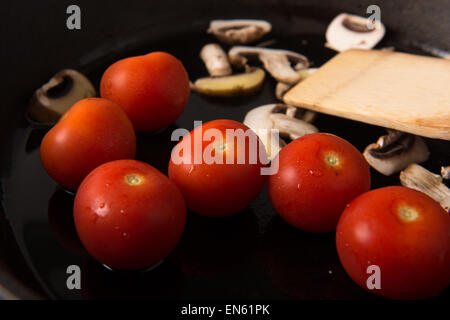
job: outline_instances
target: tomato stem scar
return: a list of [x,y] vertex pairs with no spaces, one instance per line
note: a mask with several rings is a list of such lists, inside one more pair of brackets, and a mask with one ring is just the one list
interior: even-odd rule
[[416,220],[419,216],[419,213],[413,208],[406,206],[400,206],[398,209],[398,216],[402,221],[407,222],[412,222]]
[[134,185],[139,185],[143,183],[144,179],[141,175],[137,174],[129,174],[125,176],[125,182],[129,185],[136,186]]
[[227,143],[225,142],[220,142],[222,143],[218,143],[215,145],[215,149],[221,152],[223,152],[227,150]]
[[339,159],[336,155],[332,154],[328,154],[325,156],[325,160],[327,164],[333,167],[338,166],[339,166]]

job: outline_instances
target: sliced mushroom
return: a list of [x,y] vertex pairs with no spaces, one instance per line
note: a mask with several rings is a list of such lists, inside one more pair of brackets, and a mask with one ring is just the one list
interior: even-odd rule
[[368,28],[369,18],[343,13],[335,17],[328,27],[326,33],[326,39],[327,41],[326,46],[339,52],[354,48],[365,49],[372,49],[383,37],[385,33],[385,27],[380,21],[374,20],[373,23],[373,28]]
[[265,77],[265,73],[263,69],[259,68],[250,68],[244,73],[220,77],[210,77],[197,79],[195,83],[191,84],[191,89],[199,93],[207,95],[228,97],[251,94],[258,90],[261,86]]
[[277,98],[278,99],[282,101],[284,99],[282,99],[285,93],[290,89],[296,84],[289,84],[281,82],[278,82],[275,89],[275,94]]
[[442,166],[441,169],[441,174],[442,178],[446,179],[446,180],[450,179],[450,166]]
[[[261,62],[263,63],[264,67],[277,81],[290,84],[296,84],[301,78],[297,71],[308,68],[309,62],[306,57],[298,53],[286,50],[265,48],[242,46],[236,46],[231,48],[228,54],[229,60],[231,64],[240,67],[246,66],[249,58],[254,57],[258,57]],[[294,63],[294,67],[290,66]]]
[[436,201],[440,203],[443,208],[449,212],[450,206],[450,189],[446,185],[442,183],[442,177],[431,172],[419,165],[415,163],[408,166],[405,170],[400,173],[400,181],[403,186],[418,190],[428,195]]
[[[295,85],[298,83],[298,82],[294,84],[290,84],[281,82],[278,82],[276,86],[275,94],[278,99],[282,101],[283,99],[284,94]],[[317,69],[318,68],[307,68],[309,69],[304,69],[297,71],[300,76],[300,78],[299,82],[300,82],[307,78],[310,75],[314,73]]]
[[[281,104],[270,104],[251,109],[246,115],[243,122],[257,134],[266,148],[266,151],[269,159],[273,159],[276,155],[287,143],[289,139],[293,140],[304,135],[319,131],[315,126],[305,121],[301,120],[302,110],[295,107]],[[273,129],[277,129],[279,133],[278,136]]]
[[203,60],[208,71],[211,76],[226,76],[232,74],[232,70],[226,53],[221,47],[221,46],[215,43],[211,43],[204,46],[201,51],[200,54],[201,59]]
[[406,168],[410,163],[418,163],[426,161],[430,155],[428,149],[422,138],[403,132],[392,130],[388,130],[388,134],[379,138],[377,142],[366,147],[366,148],[363,154],[367,161],[374,169],[387,176]]
[[236,19],[232,20],[215,20],[211,21],[207,32],[214,35],[220,41],[227,44],[247,44],[258,40],[271,31],[272,27],[270,23],[264,20],[242,19]]
[[35,92],[31,100],[27,113],[28,118],[32,121],[51,124],[57,122],[64,112],[66,112],[73,104],[82,99],[95,96],[96,92],[91,82],[82,74],[76,70],[68,69],[64,69],[56,74],[45,84]]

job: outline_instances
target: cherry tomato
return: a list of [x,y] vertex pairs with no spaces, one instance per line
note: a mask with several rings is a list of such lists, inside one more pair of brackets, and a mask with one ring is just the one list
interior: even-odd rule
[[[260,142],[256,134],[246,126],[239,122],[231,120],[214,120],[197,127],[182,139],[173,150],[169,166],[169,177],[180,189],[187,203],[188,208],[202,215],[213,217],[232,215],[244,209],[259,193],[264,185],[266,176],[261,175],[261,170],[267,158],[264,147]],[[236,134],[227,136],[227,131]],[[208,159],[209,155],[216,158]],[[176,159],[179,155],[180,159]]]
[[43,138],[40,149],[41,162],[48,173],[53,179],[67,189],[75,191],[85,176],[100,164],[110,161],[127,158],[134,158],[136,149],[136,137],[132,124],[124,112],[116,103],[100,98],[87,98],[76,103],[64,114],[58,122]]
[[125,110],[137,132],[150,132],[167,127],[181,115],[185,108],[190,94],[190,90],[188,74],[180,61],[170,54],[163,52],[153,52],[148,54],[119,60],[110,66],[104,73],[101,80],[100,89],[101,96],[117,103]]
[[134,160],[118,160],[103,164],[94,170],[84,179],[77,192],[74,203],[74,219],[77,232],[83,244],[89,253],[97,260],[111,268],[121,270],[137,270],[149,267],[164,259],[176,246],[184,230],[186,222],[186,208],[184,200],[179,190],[166,176],[148,164]]
[[[363,288],[381,296],[396,299],[416,299],[430,297],[438,294],[450,284],[450,217],[440,205],[424,193],[408,188],[397,186],[391,186],[378,189],[362,194],[351,202],[343,213],[339,221],[336,232],[336,242],[338,254],[344,268],[351,278]],[[374,287],[376,280],[369,279],[372,285],[368,288],[368,278],[375,272],[367,268],[372,265],[379,268],[379,288]]]
[[305,231],[316,232],[329,232],[335,229],[338,219],[347,204],[356,196],[370,189],[370,172],[369,167],[362,155],[355,147],[345,140],[334,135],[323,133],[314,133],[296,139],[283,148],[277,156],[279,163],[279,171],[274,175],[269,176],[268,184],[269,198],[275,209],[283,219],[293,226]]

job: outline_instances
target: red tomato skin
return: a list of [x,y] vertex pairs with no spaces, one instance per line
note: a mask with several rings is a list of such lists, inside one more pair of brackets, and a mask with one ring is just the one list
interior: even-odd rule
[[113,102],[100,98],[87,98],[76,103],[64,114],[58,122],[43,138],[40,148],[41,161],[46,171],[54,180],[67,189],[75,191],[87,174],[99,165],[109,161],[128,158],[134,158],[136,150],[136,137],[132,124],[121,108]]
[[[183,233],[186,222],[186,207],[183,197],[175,185],[163,174],[148,164],[134,160],[118,160],[101,165],[89,174],[83,182],[77,192],[74,203],[74,218],[76,229],[81,241],[87,250],[95,259],[111,268],[119,270],[136,270],[148,268],[165,258],[175,248]],[[125,182],[125,177],[130,174],[137,174],[144,177],[142,185],[130,185]]]
[[[346,205],[356,196],[370,189],[370,171],[367,163],[359,151],[347,141],[334,135],[323,133],[314,133],[296,139],[283,148],[277,156],[279,160],[279,171],[274,175],[269,176],[268,183],[269,198],[273,206],[282,218],[291,225],[299,229],[310,232],[329,232],[335,230],[339,217]],[[330,166],[324,161],[324,157],[329,154],[337,155],[339,159],[339,165],[334,167]]]
[[[344,211],[338,223],[336,234],[336,246],[341,263],[348,274],[357,284],[366,290],[384,297],[394,299],[421,299],[437,295],[450,284],[450,217],[440,205],[422,192],[399,186],[392,186],[378,189],[365,193],[354,199]],[[377,265],[380,269],[380,280],[381,289],[368,289],[366,281],[371,274],[366,272],[369,265]],[[414,208],[419,214],[418,220],[411,222],[406,222],[399,219],[396,213],[400,205],[406,205]]]
[[[192,152],[182,153],[186,163],[175,164],[172,158],[169,162],[168,174],[170,179],[179,187],[186,201],[188,208],[201,215],[211,217],[221,217],[233,215],[242,210],[258,196],[266,181],[266,176],[260,174],[261,168],[265,166],[259,159],[257,163],[251,164],[247,155],[250,150],[246,149],[246,160],[244,164],[237,164],[238,151],[235,144],[234,155],[234,164],[189,164],[194,162],[194,135],[202,130],[216,129],[225,134],[227,129],[240,129],[245,131],[250,129],[242,123],[232,120],[221,119],[211,121],[197,127],[182,139],[178,144],[190,143]],[[202,144],[202,152],[210,142],[205,140]],[[248,131],[252,135],[259,140],[254,132]]]
[[113,101],[120,105],[125,111],[138,132],[152,132],[166,127],[173,123],[183,112],[187,104],[190,94],[189,77],[183,65],[176,57],[164,52],[153,52],[145,55],[126,58],[118,61],[107,68],[102,77],[100,85],[100,93],[102,97]]

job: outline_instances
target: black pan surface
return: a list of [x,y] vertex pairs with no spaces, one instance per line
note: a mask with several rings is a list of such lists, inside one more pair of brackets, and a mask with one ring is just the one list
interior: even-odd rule
[[[277,1],[269,4],[232,10],[228,7],[219,12],[220,4],[208,11],[208,5],[192,4],[179,10],[192,13],[191,18],[185,15],[174,22],[174,13],[161,14],[158,23],[140,23],[139,28],[131,22],[133,14],[138,21],[154,16],[145,5],[128,10],[117,3],[114,7],[92,8],[86,14],[85,29],[94,29],[97,39],[82,29],[78,35],[65,30],[55,32],[55,40],[44,38],[40,50],[49,50],[57,44],[56,53],[50,53],[47,61],[37,52],[38,62],[44,61],[24,84],[22,97],[8,107],[10,111],[3,110],[1,122],[15,127],[3,135],[8,142],[2,146],[2,206],[18,247],[32,273],[48,297],[62,299],[122,298],[228,299],[377,299],[373,295],[359,288],[346,274],[339,262],[334,244],[334,233],[312,234],[297,230],[282,221],[270,205],[265,188],[254,202],[236,216],[218,219],[206,218],[189,212],[186,230],[177,248],[161,265],[148,272],[115,272],[107,269],[88,256],[77,237],[72,220],[73,195],[65,191],[46,174],[39,160],[39,144],[48,129],[30,127],[23,116],[27,101],[35,89],[60,69],[68,67],[80,70],[97,86],[105,68],[118,59],[157,50],[170,52],[183,62],[192,80],[206,75],[206,70],[198,56],[202,45],[215,40],[204,32],[211,18],[261,18],[272,22],[274,29],[264,40],[275,40],[270,47],[294,50],[307,56],[316,68],[337,54],[323,46],[326,27],[333,17],[342,11],[337,5],[324,10],[310,5],[301,6]],[[170,139],[172,131],[177,128],[192,129],[195,120],[207,121],[222,118],[242,121],[246,112],[257,106],[277,101],[274,95],[275,81],[269,77],[260,91],[252,96],[239,98],[211,98],[192,93],[186,111],[172,126],[155,134],[138,135],[138,147],[136,159],[145,161],[166,173],[171,150],[176,143]],[[322,114],[315,123],[320,131],[333,133],[348,140],[360,150],[386,132],[383,128]],[[432,158],[422,165],[436,173],[450,155],[450,142],[426,139]],[[390,29],[388,24],[387,35],[378,47],[394,46],[397,51],[424,54],[401,35]],[[71,265],[80,265],[82,278],[81,290],[68,290],[66,268]],[[372,188],[399,184],[398,176],[386,177],[372,170]],[[364,16],[366,6],[359,4],[346,10]],[[102,13],[113,15],[96,23],[93,15]],[[448,289],[442,293],[441,298],[449,298]],[[46,30],[30,31],[32,35]],[[64,5],[58,3],[57,7],[63,10]],[[76,45],[86,40],[81,48]]]

